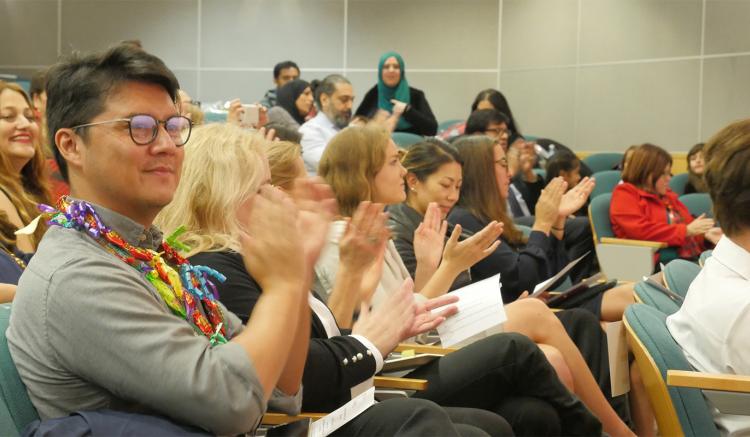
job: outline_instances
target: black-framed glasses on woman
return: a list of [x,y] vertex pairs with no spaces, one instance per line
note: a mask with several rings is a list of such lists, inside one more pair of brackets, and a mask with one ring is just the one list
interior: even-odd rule
[[164,125],[166,131],[176,146],[180,147],[187,143],[191,133],[192,127],[192,123],[190,119],[184,116],[175,115],[170,117],[165,120],[158,120],[152,116],[147,114],[136,114],[129,118],[124,118],[97,122],[78,125],[71,128],[75,130],[82,128],[112,123],[127,122],[131,138],[137,145],[147,145],[153,142],[157,138],[160,123]]

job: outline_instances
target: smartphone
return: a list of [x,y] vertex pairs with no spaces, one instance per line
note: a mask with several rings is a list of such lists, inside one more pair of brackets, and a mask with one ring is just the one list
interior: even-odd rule
[[243,104],[244,112],[241,122],[244,125],[255,126],[259,123],[260,115],[260,106],[253,104]]

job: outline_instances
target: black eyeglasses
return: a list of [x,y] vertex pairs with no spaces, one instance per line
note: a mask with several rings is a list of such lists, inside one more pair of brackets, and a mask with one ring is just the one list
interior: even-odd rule
[[177,147],[182,146],[187,143],[191,133],[192,127],[192,123],[189,118],[182,116],[172,116],[162,121],[157,119],[150,115],[144,114],[139,114],[128,118],[117,119],[84,124],[78,125],[71,128],[75,130],[81,128],[119,122],[127,122],[131,138],[137,145],[147,145],[153,142],[157,138],[160,123],[164,125],[166,131]]
[[512,136],[512,132],[511,131],[507,129],[493,128],[487,128],[484,133],[492,133],[496,135],[498,137],[502,137],[503,135],[507,135],[508,137]]

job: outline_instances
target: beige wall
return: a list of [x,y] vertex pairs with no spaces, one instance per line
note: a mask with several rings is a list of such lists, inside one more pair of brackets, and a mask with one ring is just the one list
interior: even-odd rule
[[508,97],[524,133],[554,138],[579,150],[620,150],[632,143],[651,141],[678,152],[705,138],[730,121],[750,115],[750,1],[742,0],[1,0],[0,13],[0,72],[27,74],[72,50],[98,50],[120,40],[137,38],[175,70],[183,87],[203,102],[238,97],[248,101],[258,100],[271,85],[271,69],[278,60],[293,59],[300,64],[305,79],[319,78],[333,71],[348,75],[360,97],[375,83],[377,58],[383,51],[395,49],[404,55],[410,84],[425,91],[439,121],[466,117],[475,94],[485,87],[499,87]]

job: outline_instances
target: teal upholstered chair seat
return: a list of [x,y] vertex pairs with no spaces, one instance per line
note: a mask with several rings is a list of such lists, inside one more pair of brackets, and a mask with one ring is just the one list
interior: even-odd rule
[[[713,421],[711,410],[700,389],[668,386],[666,384],[668,370],[681,370],[690,371],[694,370],[685,357],[680,347],[671,336],[666,325],[666,315],[655,308],[641,304],[635,304],[626,309],[624,317],[630,341],[638,362],[638,366],[655,410],[660,430],[660,435],[680,435],[679,428],[684,436],[716,437],[720,435]],[[646,351],[646,357],[641,353]]]
[[649,306],[654,308],[667,315],[670,315],[679,310],[681,304],[677,302],[648,282],[642,281],[635,284],[635,288],[634,290],[638,301]]
[[679,199],[688,209],[693,216],[697,216],[704,214],[708,217],[713,217],[712,206],[712,201],[708,193],[691,193],[679,197]]
[[607,170],[595,173],[591,176],[595,179],[596,184],[590,196],[592,199],[601,194],[611,193],[621,180],[621,172],[618,170]]
[[398,147],[408,150],[411,146],[424,140],[424,137],[412,133],[402,132],[392,132],[392,138]]
[[689,173],[681,173],[673,176],[669,183],[669,188],[679,196],[685,195],[685,190],[689,177]]
[[583,159],[583,161],[591,170],[593,174],[601,171],[612,170],[622,161],[623,153],[611,152],[605,153],[597,153],[590,155]]
[[677,259],[668,263],[663,270],[664,274],[664,278],[668,288],[672,291],[684,297],[686,296],[689,287],[701,269],[699,265],[683,259]]
[[17,372],[8,348],[6,335],[11,309],[11,304],[0,304],[0,401],[0,436],[18,436],[25,426],[37,419],[38,415],[28,396],[26,389]]

